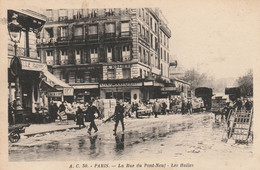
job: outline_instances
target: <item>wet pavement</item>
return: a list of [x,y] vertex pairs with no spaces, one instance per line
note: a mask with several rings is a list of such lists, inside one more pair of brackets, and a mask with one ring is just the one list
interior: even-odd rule
[[236,156],[236,157],[245,158],[253,157],[252,148],[252,144],[244,145],[235,144],[231,139],[228,143],[221,142],[224,131],[225,123],[215,123],[213,114],[209,113],[201,113],[190,115],[167,115],[161,116],[157,119],[153,117],[140,119],[125,119],[126,132],[123,135],[119,124],[117,136],[112,136],[113,132],[114,122],[104,123],[98,126],[99,130],[98,134],[87,135],[87,128],[77,130],[73,129],[62,132],[57,132],[37,135],[29,138],[24,137],[17,143],[13,144],[9,143],[9,161],[71,161],[94,160],[110,161],[115,160],[152,160],[157,158],[159,161],[158,155],[163,155],[164,159],[182,158],[189,159],[205,157],[214,159],[218,154],[218,159],[225,159]]

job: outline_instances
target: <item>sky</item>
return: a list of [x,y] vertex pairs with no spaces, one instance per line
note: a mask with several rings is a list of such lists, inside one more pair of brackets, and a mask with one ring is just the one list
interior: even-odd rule
[[199,1],[173,0],[171,5],[163,5],[159,7],[168,20],[168,25],[172,32],[172,36],[170,42],[170,48],[172,59],[177,59],[180,64],[186,69],[194,68],[201,72],[206,73],[218,79],[222,78],[237,77],[245,74],[249,69],[254,67],[255,63],[259,57],[260,32],[259,25],[260,18],[259,12],[259,4],[254,1],[241,1],[243,0],[232,1],[234,0],[226,1],[213,0],[209,1]]

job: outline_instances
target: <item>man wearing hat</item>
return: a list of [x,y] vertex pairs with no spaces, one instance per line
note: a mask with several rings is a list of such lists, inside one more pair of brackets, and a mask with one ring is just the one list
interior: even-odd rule
[[119,100],[117,100],[117,104],[115,108],[115,118],[116,122],[114,130],[114,135],[116,135],[116,132],[119,121],[121,121],[122,129],[124,133],[124,123],[123,118],[124,120],[124,114],[123,116],[124,112],[124,108],[121,104]]
[[97,126],[96,125],[94,120],[96,120],[94,119],[98,117],[98,116],[96,117],[96,115],[99,115],[100,114],[97,108],[93,103],[93,101],[91,101],[90,103],[89,101],[89,106],[87,110],[88,111],[86,111],[89,116],[90,122],[90,126],[88,130],[88,133],[91,134],[91,131],[93,127],[95,131],[95,134],[98,130]]

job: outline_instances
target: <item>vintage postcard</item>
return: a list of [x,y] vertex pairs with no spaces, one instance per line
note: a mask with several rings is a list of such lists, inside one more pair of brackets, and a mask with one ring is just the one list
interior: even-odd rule
[[260,14],[259,10],[260,2],[256,0],[234,0],[228,1],[212,0],[208,1],[166,0],[138,1],[134,0],[86,1],[59,0],[55,1],[11,1],[1,0],[1,7],[1,96],[1,156],[0,169],[63,169],[152,169],[259,169],[259,141],[258,108],[258,98],[260,39]]

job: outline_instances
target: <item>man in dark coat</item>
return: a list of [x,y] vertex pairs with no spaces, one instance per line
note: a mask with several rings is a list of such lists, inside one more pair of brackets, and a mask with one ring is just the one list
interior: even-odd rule
[[100,115],[100,114],[96,106],[93,105],[93,102],[88,103],[90,104],[90,105],[87,110],[88,111],[86,111],[89,117],[90,122],[90,126],[88,130],[88,133],[91,134],[92,127],[93,129],[94,127],[95,133],[99,130],[98,129],[96,125],[94,120],[99,117],[97,116]]
[[83,129],[85,127],[84,120],[84,115],[82,110],[79,105],[78,108],[76,112],[76,116],[77,120],[76,124],[80,126],[79,127],[81,130],[81,125],[83,125]]
[[114,135],[116,135],[116,132],[119,121],[121,122],[123,133],[125,129],[124,126],[124,120],[123,122],[124,116],[124,107],[119,103],[121,102],[117,101],[117,104],[115,108],[115,119],[116,121],[114,131]]

